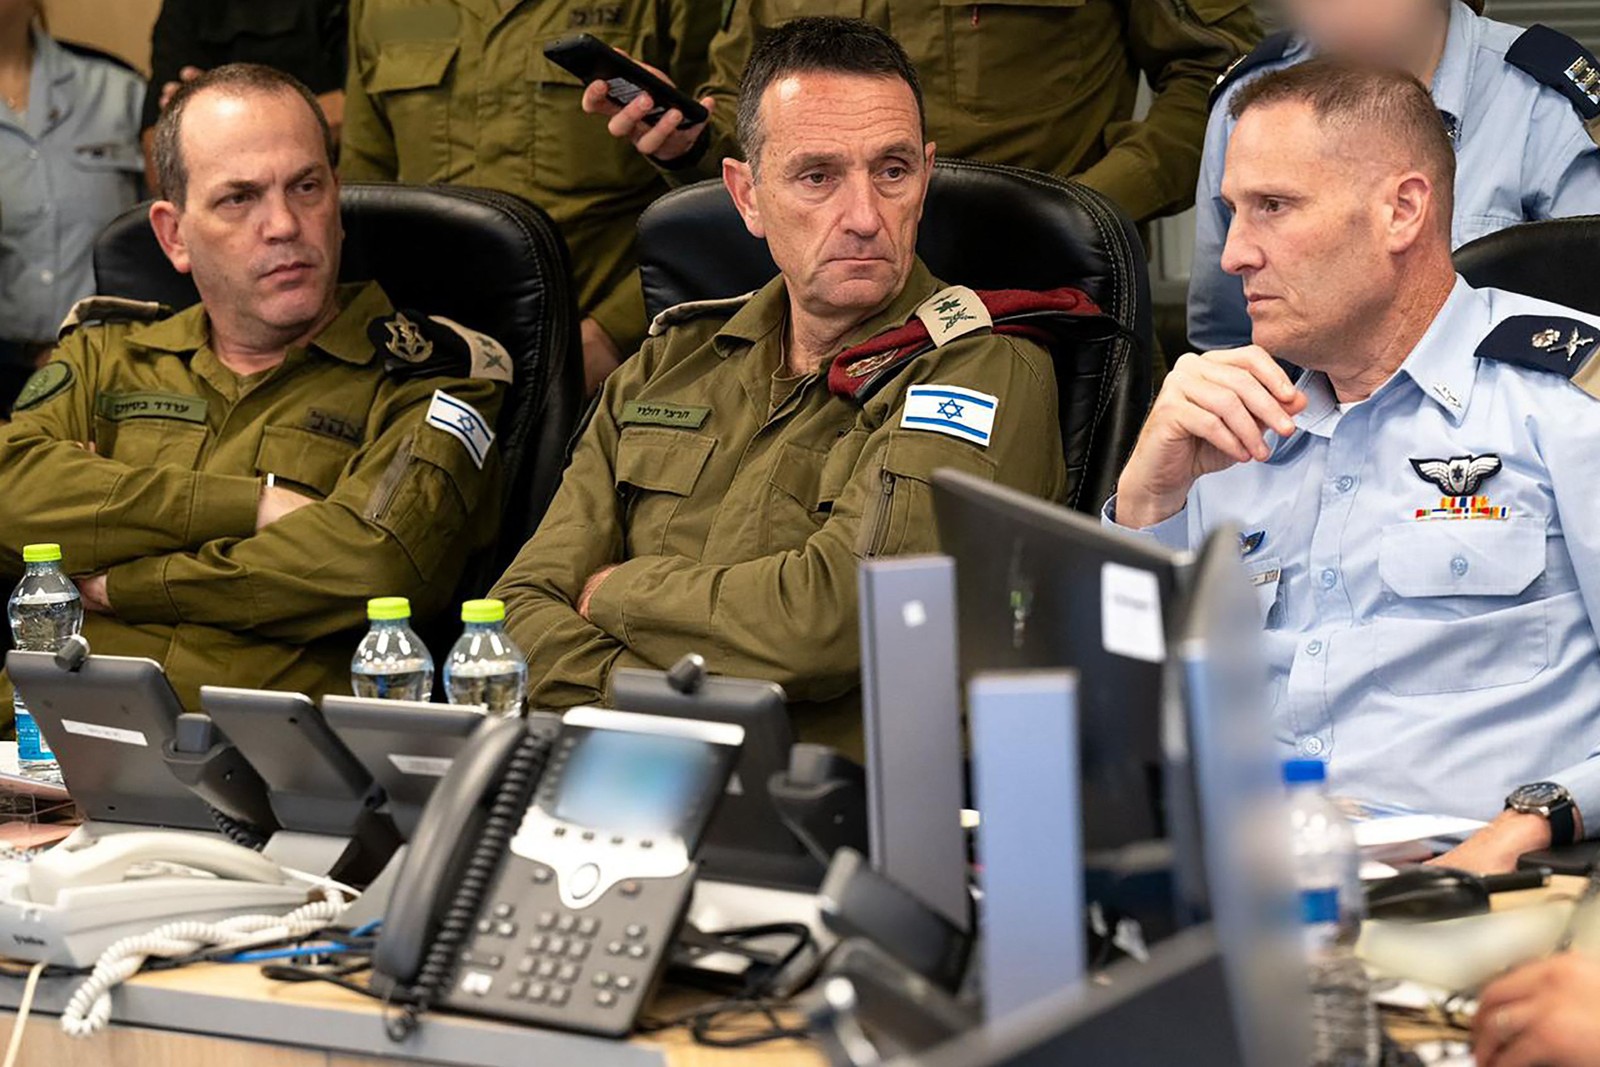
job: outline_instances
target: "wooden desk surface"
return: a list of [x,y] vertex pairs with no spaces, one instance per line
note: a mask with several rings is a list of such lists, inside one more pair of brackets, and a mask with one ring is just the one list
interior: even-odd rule
[[[198,1067],[372,1067],[395,1062],[383,1056],[343,1053],[298,1045],[292,1028],[284,1029],[280,1044],[238,1040],[210,1030],[206,1018],[194,1018],[185,1030],[114,1024],[87,1040],[68,1037],[61,1031],[57,1016],[34,1014],[27,1021],[19,1064],[25,1067]],[[164,990],[225,998],[237,1005],[274,1005],[281,1019],[284,1007],[305,1009],[307,1015],[332,1010],[346,1015],[343,1025],[355,1029],[380,1026],[382,1007],[376,1001],[325,983],[290,984],[266,980],[255,966],[209,964],[139,975],[129,984],[143,991]],[[607,1050],[616,1050],[618,1059],[627,1059],[626,1051],[656,1050],[670,1067],[729,1067],[735,1063],[760,1067],[823,1067],[823,1056],[807,1043],[787,1039],[736,1051],[698,1046],[686,1030],[680,1028],[620,1044],[590,1038],[582,1056],[591,1067],[607,1067]],[[700,994],[668,989],[651,1007],[657,1012],[671,1012],[693,1006]],[[6,1010],[0,1028],[0,1049],[9,1038],[15,1014]]]

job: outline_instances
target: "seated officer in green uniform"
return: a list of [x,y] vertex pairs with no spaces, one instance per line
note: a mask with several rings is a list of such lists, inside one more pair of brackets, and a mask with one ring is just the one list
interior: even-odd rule
[[494,341],[412,312],[398,314],[377,284],[338,286],[342,231],[327,126],[308,89],[287,75],[251,64],[216,68],[180,89],[157,125],[155,148],[163,195],[149,210],[156,235],[176,270],[192,274],[202,302],[175,315],[157,306],[93,297],[76,308],[50,361],[25,387],[14,421],[0,431],[0,582],[15,583],[25,542],[60,541],[86,607],[85,634],[95,652],[149,657],[163,663],[185,706],[197,709],[200,684],[282,688],[316,694],[344,689],[367,597],[407,594],[423,615],[446,607],[466,555],[493,532],[499,500],[499,462],[490,432],[510,366]]
[[988,329],[988,313],[976,293],[935,280],[913,251],[932,163],[916,75],[900,46],[883,31],[853,20],[805,17],[774,31],[752,54],[743,82],[740,134],[750,162],[726,161],[723,178],[751,233],[765,239],[782,275],[748,297],[671,308],[656,319],[642,351],[609,380],[547,517],[491,594],[506,601],[510,633],[529,653],[531,704],[560,707],[605,700],[616,667],[664,667],[688,651],[701,653],[714,673],[776,680],[787,689],[802,737],[859,748],[857,567],[860,560],[936,548],[929,479],[935,468],[959,468],[1052,499],[1064,493],[1065,472],[1051,359],[1039,345]]

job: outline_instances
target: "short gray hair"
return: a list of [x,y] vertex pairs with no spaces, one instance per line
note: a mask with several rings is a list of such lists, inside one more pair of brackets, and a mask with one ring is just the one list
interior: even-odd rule
[[257,94],[275,95],[293,93],[305,101],[319,125],[330,169],[336,154],[334,138],[327,119],[314,95],[302,82],[290,75],[270,67],[251,63],[233,63],[209,70],[179,88],[160,116],[154,128],[151,150],[156,174],[157,194],[182,208],[185,203],[189,175],[181,150],[181,128],[184,113],[190,101],[202,93],[214,90],[235,97]]

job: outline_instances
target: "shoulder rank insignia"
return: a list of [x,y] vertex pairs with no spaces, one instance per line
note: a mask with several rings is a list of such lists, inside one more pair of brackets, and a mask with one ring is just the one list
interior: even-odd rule
[[76,329],[85,325],[130,322],[152,322],[172,315],[172,309],[166,305],[152,301],[142,301],[110,296],[92,296],[77,301],[71,308],[58,330],[58,340],[63,339]]
[[1600,328],[1591,323],[1563,317],[1531,315],[1518,315],[1502,320],[1480,343],[1475,353],[1478,359],[1492,359],[1516,364],[1561,375],[1591,395],[1600,398],[1600,360],[1595,359],[1600,347]]
[[988,329],[997,334],[1025,337],[1047,346],[1060,342],[1099,339],[1127,332],[1114,318],[1103,313],[1083,291],[1071,287],[1044,291],[1008,290],[976,291],[960,286],[943,290],[919,306],[912,321],[886,331],[837,355],[828,370],[829,391],[863,404],[906,365],[919,356],[978,330]]
[[1284,58],[1294,41],[1294,35],[1288,31],[1280,31],[1267,36],[1250,52],[1234,60],[1217,79],[1208,98],[1208,108],[1214,107],[1231,86],[1249,74]]
[[442,316],[425,316],[410,309],[394,311],[393,315],[372,319],[367,330],[369,340],[384,358],[386,369],[391,376],[404,380],[428,377],[449,377],[487,379],[509,384],[515,375],[512,358],[503,345],[494,338]]
[[1447,497],[1472,497],[1482,484],[1503,469],[1499,455],[1489,453],[1481,455],[1463,455],[1445,459],[1413,458],[1409,461],[1418,477],[1438,487]]
[[652,337],[660,336],[672,327],[706,315],[721,314],[732,315],[760,291],[754,290],[738,296],[684,302],[668,307],[655,316],[649,327],[648,335]]
[[1570,101],[1582,120],[1592,139],[1600,143],[1600,59],[1573,38],[1542,24],[1536,24],[1525,31],[1506,52],[1506,62],[1522,71],[1542,84],[1559,92]]

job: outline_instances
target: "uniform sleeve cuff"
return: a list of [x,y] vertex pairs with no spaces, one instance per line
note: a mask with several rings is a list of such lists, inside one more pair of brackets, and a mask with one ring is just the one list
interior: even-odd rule
[[635,354],[644,341],[647,327],[646,312],[639,273],[635,271],[629,274],[590,311],[589,316],[605,330],[615,343],[625,359]]
[[1146,223],[1182,204],[1185,197],[1192,198],[1194,194],[1192,185],[1186,192],[1175,197],[1164,192],[1152,180],[1150,174],[1140,167],[1132,153],[1114,151],[1076,177],[1079,182],[1109,197],[1137,224]]
[[1101,517],[1103,525],[1115,527],[1137,535],[1147,537],[1174,551],[1183,551],[1189,548],[1188,507],[1181,509],[1171,516],[1151,526],[1137,529],[1119,525],[1116,520],[1116,508],[1117,498],[1114,494],[1103,507]]
[[220,538],[252,536],[255,530],[262,484],[253,477],[226,475],[196,474],[190,513],[188,544],[194,548]]
[[631,644],[627,633],[627,617],[632,593],[641,580],[658,561],[659,557],[644,556],[632,559],[616,567],[594,592],[589,603],[589,622],[625,645]]
[[106,572],[106,595],[113,612],[126,621],[133,623],[177,624],[182,621],[167,591],[164,572],[169,556],[156,556],[131,561],[114,567]]

